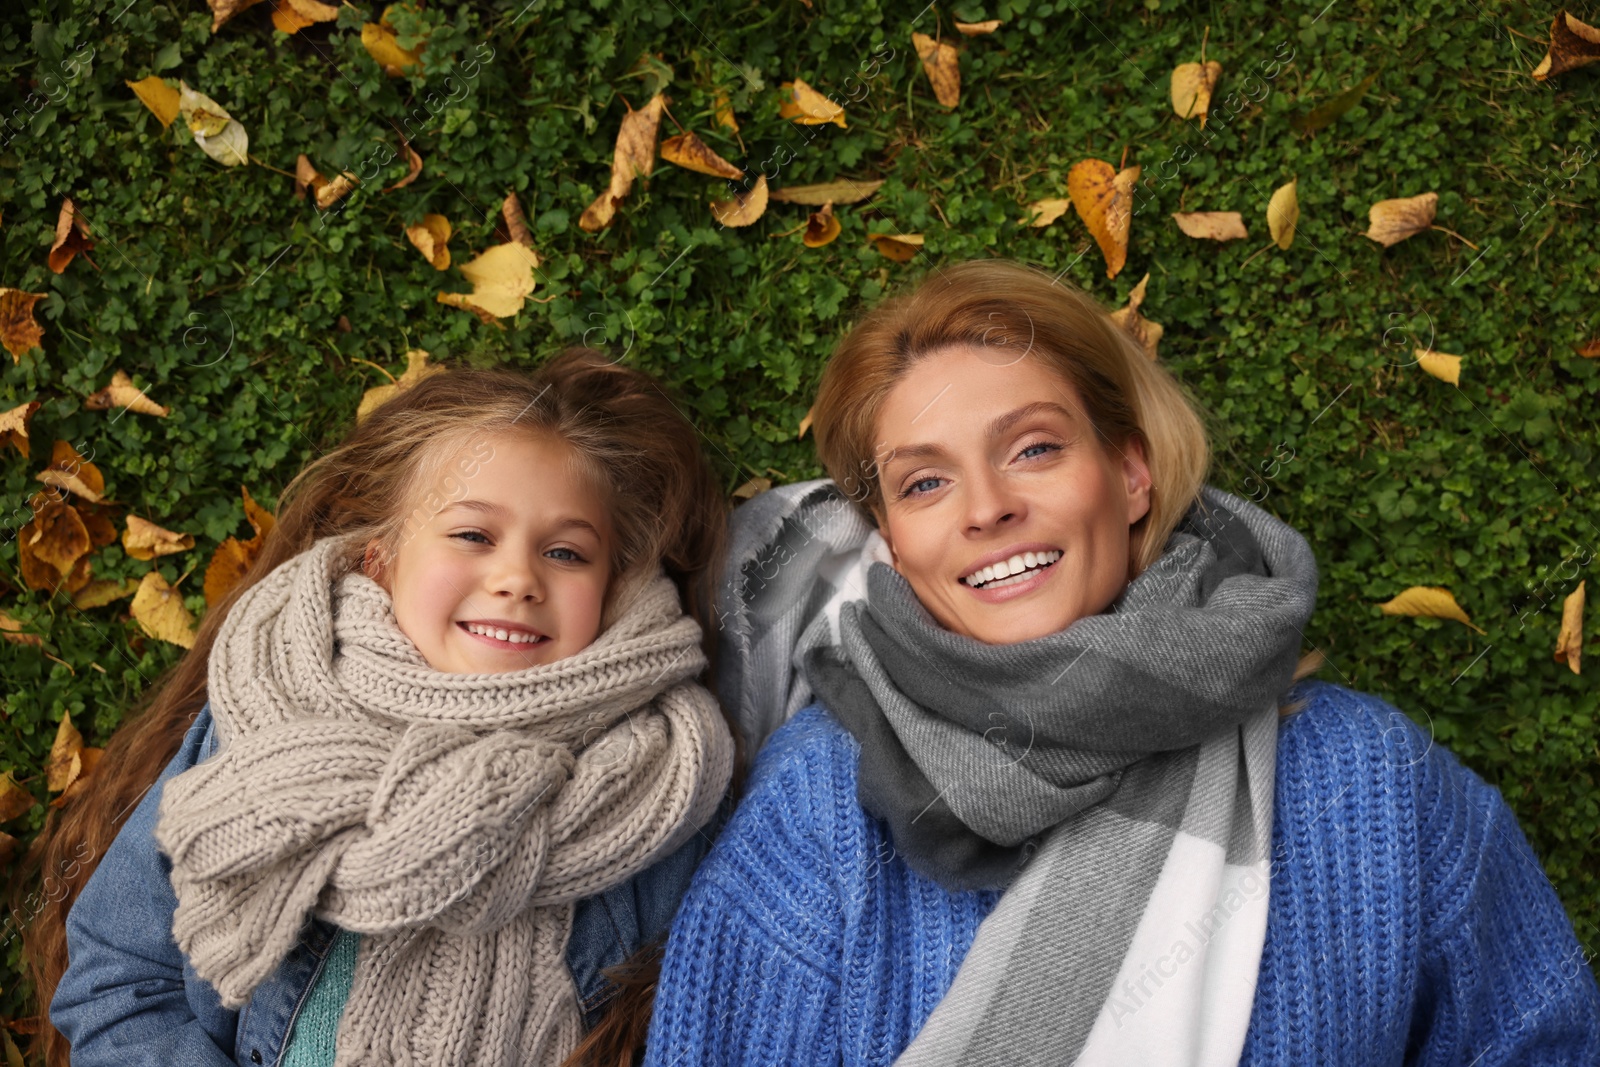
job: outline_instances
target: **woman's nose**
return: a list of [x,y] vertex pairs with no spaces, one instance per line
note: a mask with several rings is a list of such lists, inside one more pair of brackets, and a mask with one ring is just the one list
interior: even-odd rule
[[965,479],[967,518],[967,526],[975,532],[1003,523],[1019,521],[1025,514],[1027,504],[1000,473],[984,469]]

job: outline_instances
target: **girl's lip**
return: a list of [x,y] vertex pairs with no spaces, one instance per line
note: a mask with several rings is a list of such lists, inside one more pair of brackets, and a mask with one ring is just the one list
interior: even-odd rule
[[1062,559],[1058,559],[1052,563],[1034,571],[1022,582],[998,588],[989,587],[974,588],[963,583],[959,583],[983,603],[994,604],[1000,603],[1026,595],[1041,587],[1049,578]]
[[509,651],[521,651],[537,647],[552,640],[546,635],[539,635],[537,640],[529,642],[514,642],[507,640],[501,640],[493,636],[476,633],[468,629],[465,623],[459,621],[457,625],[466,636],[473,638],[495,649]]

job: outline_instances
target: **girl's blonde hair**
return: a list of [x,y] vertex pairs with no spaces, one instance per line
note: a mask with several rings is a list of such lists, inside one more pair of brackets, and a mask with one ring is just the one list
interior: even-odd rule
[[[599,351],[570,349],[529,374],[505,369],[459,369],[428,377],[371,412],[340,444],[308,465],[283,490],[277,522],[247,574],[200,622],[193,648],[145,695],[145,706],[113,734],[85,790],[50,817],[13,879],[13,914],[21,914],[17,897],[43,871],[52,872],[52,890],[24,929],[24,954],[41,1016],[37,1046],[49,1067],[68,1067],[68,1042],[48,1023],[47,1008],[67,964],[65,921],[69,909],[135,804],[172,758],[206,699],[206,663],[216,635],[239,596],[273,570],[324,537],[349,534],[355,554],[371,538],[392,549],[404,534],[418,496],[438,478],[448,458],[475,439],[520,432],[550,434],[568,443],[606,496],[615,534],[613,580],[608,587],[608,616],[633,575],[652,572],[657,560],[678,586],[687,611],[701,624],[706,655],[714,661],[717,629],[712,604],[725,533],[726,501],[691,424],[650,376],[616,364]],[[715,663],[701,678],[711,686]]]
[[[997,259],[965,262],[936,270],[911,290],[872,307],[839,344],[824,371],[811,416],[817,451],[829,475],[868,518],[881,526],[885,512],[877,437],[878,414],[888,394],[914,364],[955,344],[976,346],[999,368],[1024,358],[1038,359],[1073,387],[1104,447],[1120,452],[1136,434],[1142,441],[1152,481],[1150,510],[1130,528],[1129,582],[1160,557],[1169,537],[1198,499],[1211,463],[1211,447],[1194,399],[1163,365],[1151,360],[1093,297],[1072,285],[1021,264]],[[1322,666],[1320,651],[1302,655],[1293,679],[1297,681]]]

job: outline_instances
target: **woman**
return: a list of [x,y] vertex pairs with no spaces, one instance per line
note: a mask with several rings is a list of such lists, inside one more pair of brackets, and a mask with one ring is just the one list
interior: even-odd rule
[[867,314],[826,367],[813,415],[818,451],[833,480],[766,493],[736,513],[722,691],[756,743],[772,728],[741,805],[699,870],[671,929],[649,1036],[646,1063],[1042,1064],[1407,1063],[1600,1063],[1600,994],[1560,904],[1501,797],[1384,701],[1331,683],[1303,681],[1322,657],[1297,655],[1314,605],[1318,570],[1305,538],[1255,505],[1203,484],[1209,458],[1201,422],[1168,372],[1145,358],[1090,298],[1019,266],[993,261],[957,265]]

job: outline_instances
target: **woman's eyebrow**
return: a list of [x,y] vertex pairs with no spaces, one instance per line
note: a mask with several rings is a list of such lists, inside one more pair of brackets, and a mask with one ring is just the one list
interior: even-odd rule
[[[1057,414],[1071,422],[1073,416],[1064,406],[1051,401],[1036,401],[998,416],[990,422],[986,430],[986,435],[991,438],[1002,436],[1017,423],[1035,415],[1046,413]],[[879,468],[886,470],[889,464],[900,459],[915,459],[938,458],[947,455],[947,450],[941,445],[933,443],[923,443],[891,449]]]

